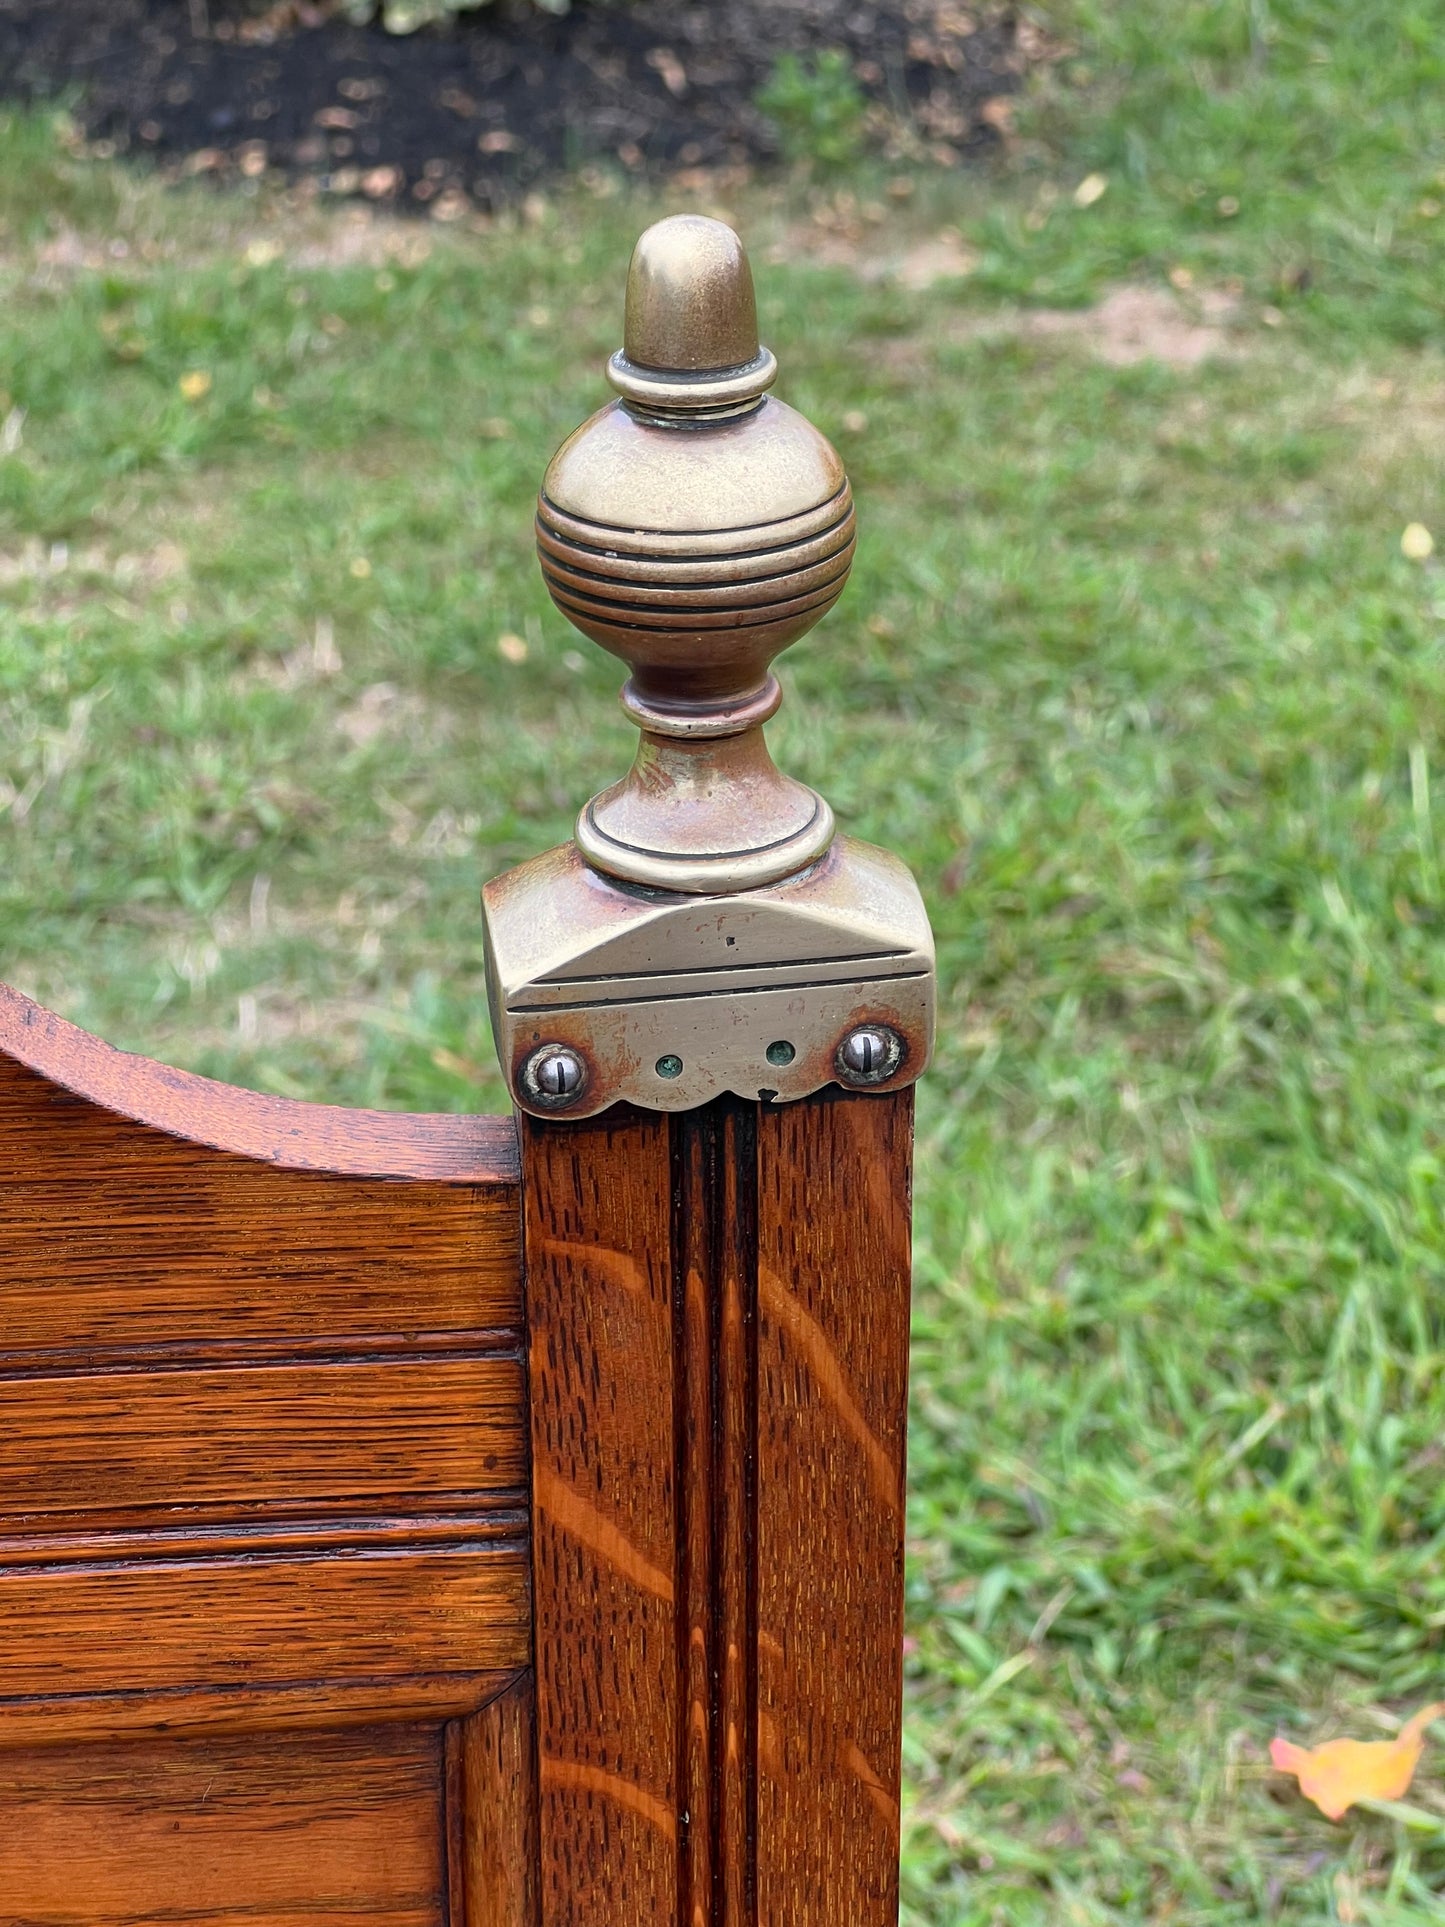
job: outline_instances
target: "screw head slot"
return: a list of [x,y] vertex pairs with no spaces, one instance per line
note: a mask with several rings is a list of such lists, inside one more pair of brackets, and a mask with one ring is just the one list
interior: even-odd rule
[[904,1059],[903,1039],[887,1025],[862,1025],[847,1034],[839,1045],[835,1059],[835,1068],[841,1081],[854,1087],[865,1087],[885,1083],[898,1071]]
[[542,1108],[557,1110],[565,1109],[580,1096],[587,1083],[587,1070],[584,1060],[577,1051],[561,1044],[545,1044],[533,1051],[523,1065],[520,1076],[523,1093],[530,1102]]

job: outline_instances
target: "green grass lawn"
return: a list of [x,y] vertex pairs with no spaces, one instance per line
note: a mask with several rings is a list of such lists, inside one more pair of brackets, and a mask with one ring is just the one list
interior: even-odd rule
[[[922,178],[906,201],[874,175],[736,193],[786,394],[838,440],[859,496],[863,548],[841,609],[789,661],[778,758],[827,792],[846,827],[904,852],[921,876],[941,942],[941,1054],[921,1094],[906,1827],[907,1919],[919,1925],[1445,1921],[1445,1750],[1428,1751],[1407,1811],[1323,1821],[1267,1769],[1270,1734],[1377,1736],[1445,1684],[1445,572],[1400,553],[1407,523],[1445,535],[1445,7],[1437,0],[1188,0],[1058,4],[1047,19],[1072,50],[1036,89],[994,174]],[[554,444],[602,398],[630,240],[659,205],[572,189],[491,233],[361,227],[269,199],[170,193],[69,155],[48,122],[0,122],[0,973],[113,1040],[267,1089],[385,1106],[498,1107],[479,969],[479,880],[567,835],[577,802],[624,769],[635,736],[613,703],[620,672],[549,611],[530,554],[530,498]],[[1219,354],[1192,367],[1112,363],[1034,309],[1087,306],[1126,281],[1174,298],[1230,307]],[[917,293],[858,269],[947,228],[973,273]]]

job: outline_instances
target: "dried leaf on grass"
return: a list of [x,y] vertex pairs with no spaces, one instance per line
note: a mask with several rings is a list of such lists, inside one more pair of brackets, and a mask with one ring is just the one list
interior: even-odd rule
[[1418,1711],[1389,1742],[1361,1742],[1349,1739],[1332,1740],[1312,1749],[1304,1749],[1279,1736],[1271,1740],[1270,1755],[1275,1769],[1296,1776],[1302,1793],[1329,1819],[1338,1821],[1351,1806],[1363,1800],[1388,1801],[1400,1799],[1409,1789],[1422,1752],[1426,1728],[1445,1712],[1445,1702],[1436,1702]]

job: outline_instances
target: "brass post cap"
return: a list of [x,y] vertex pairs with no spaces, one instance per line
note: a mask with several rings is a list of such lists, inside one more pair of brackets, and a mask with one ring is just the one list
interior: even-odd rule
[[776,358],[759,343],[754,285],[747,256],[735,232],[723,222],[697,215],[678,215],[660,221],[644,232],[634,248],[627,281],[624,346],[608,365],[609,381],[625,398],[644,407],[726,409],[754,404],[777,377]]

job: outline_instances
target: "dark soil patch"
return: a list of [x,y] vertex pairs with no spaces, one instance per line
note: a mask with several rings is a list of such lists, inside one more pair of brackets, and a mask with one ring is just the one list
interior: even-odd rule
[[34,102],[73,93],[86,137],[104,152],[152,154],[168,172],[259,177],[274,170],[324,189],[453,217],[497,206],[552,172],[604,162],[639,172],[732,175],[779,157],[778,132],[753,103],[780,54],[844,48],[869,103],[870,139],[887,154],[948,165],[997,143],[1008,129],[1008,98],[1041,49],[1006,11],[939,0],[724,0],[690,8],[669,0],[577,5],[561,18],[503,0],[442,29],[400,38],[333,18],[328,0],[285,0],[260,19],[236,0],[0,0],[0,96]]

